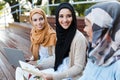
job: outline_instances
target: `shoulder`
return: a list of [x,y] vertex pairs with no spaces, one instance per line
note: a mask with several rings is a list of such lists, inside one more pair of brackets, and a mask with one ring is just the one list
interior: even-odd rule
[[119,60],[114,63],[113,64],[116,68],[116,69],[120,71],[120,60]]
[[[117,61],[112,64],[113,66],[114,64],[116,70],[117,68],[119,72],[120,70],[120,59],[118,57]],[[118,50],[113,54],[119,55],[120,54],[120,50]]]
[[116,79],[116,80],[120,80],[120,60],[119,60],[112,64],[114,66],[114,68],[112,68],[113,71],[115,75]]
[[82,32],[80,32],[77,28],[76,32],[76,36],[84,36]]
[[74,39],[74,41],[82,43],[80,42],[83,42],[88,43],[86,38],[83,34],[83,33],[78,30],[77,29]]
[[76,30],[76,33],[74,38],[79,39],[86,39],[82,32],[81,32],[78,30]]

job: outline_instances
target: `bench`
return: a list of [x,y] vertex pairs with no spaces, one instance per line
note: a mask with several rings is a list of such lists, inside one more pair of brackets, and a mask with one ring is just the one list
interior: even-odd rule
[[[13,48],[20,49],[27,55],[25,56],[26,58],[29,53],[30,55],[30,49],[29,51],[30,47],[30,40],[29,36],[31,28],[22,26],[19,25],[19,27],[17,23],[16,25],[10,25],[10,26],[5,28],[5,29],[0,30],[0,46],[1,44],[0,49],[0,80],[15,80],[15,68],[14,68],[11,66],[6,58],[4,49],[3,49],[4,47]],[[13,57],[14,59],[14,56]]]

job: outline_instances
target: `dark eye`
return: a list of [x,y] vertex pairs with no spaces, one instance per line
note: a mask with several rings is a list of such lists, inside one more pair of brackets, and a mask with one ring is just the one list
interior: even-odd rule
[[59,15],[59,18],[63,18],[63,15]]
[[43,17],[40,17],[39,20],[43,20]]
[[33,21],[37,21],[37,19],[33,19]]
[[68,14],[67,17],[72,17],[72,15],[70,14]]

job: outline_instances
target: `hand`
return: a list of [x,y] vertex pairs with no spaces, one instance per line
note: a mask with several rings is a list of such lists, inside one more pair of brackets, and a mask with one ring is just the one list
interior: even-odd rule
[[31,57],[27,57],[25,58],[26,62],[33,61],[34,59],[34,57],[32,55]]
[[37,65],[37,61],[29,61],[28,63],[32,65]]
[[41,65],[40,64],[35,66],[37,67],[35,68],[39,68],[37,69],[42,70],[43,69]]
[[45,80],[53,80],[52,74],[48,74],[44,73],[43,74],[41,77]]
[[24,57],[26,61],[27,62],[31,60],[34,60],[34,56],[33,58],[32,54],[24,54]]

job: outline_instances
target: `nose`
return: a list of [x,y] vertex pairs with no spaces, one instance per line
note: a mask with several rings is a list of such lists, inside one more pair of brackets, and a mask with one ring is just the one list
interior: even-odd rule
[[65,18],[64,16],[63,21],[66,22],[67,20],[66,16]]
[[86,31],[86,27],[84,27],[83,31],[87,32]]
[[39,24],[41,24],[41,21],[39,20],[36,22]]

